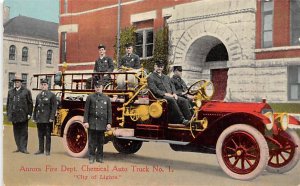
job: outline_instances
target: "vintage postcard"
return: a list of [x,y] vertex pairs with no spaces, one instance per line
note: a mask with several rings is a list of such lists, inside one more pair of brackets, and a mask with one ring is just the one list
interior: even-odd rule
[[113,0],[3,0],[3,65],[2,91],[3,113],[3,186],[26,185],[145,185],[149,186],[216,185],[245,185],[249,186],[270,185],[299,186],[300,130],[300,0]]

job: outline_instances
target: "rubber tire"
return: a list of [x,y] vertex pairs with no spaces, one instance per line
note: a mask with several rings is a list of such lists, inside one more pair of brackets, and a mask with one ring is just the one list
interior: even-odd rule
[[83,116],[74,116],[68,121],[64,129],[63,139],[63,143],[66,150],[69,155],[73,157],[80,158],[85,157],[87,155],[88,151],[88,138],[87,129],[84,128],[86,133],[86,143],[83,149],[79,152],[75,152],[71,150],[68,144],[67,135],[66,135],[71,126],[75,124],[75,123],[79,123],[83,128]]
[[295,152],[293,157],[291,161],[287,164],[284,166],[279,168],[275,168],[271,166],[268,165],[266,168],[267,171],[273,173],[277,173],[281,174],[289,171],[294,168],[297,164],[299,160],[300,156],[300,140],[298,134],[294,131],[290,130],[286,130],[288,131],[284,131],[291,137],[291,139],[297,147],[295,148]]
[[[255,178],[261,174],[265,169],[267,165],[269,156],[269,151],[267,143],[264,137],[258,130],[251,126],[244,124],[236,124],[229,127],[222,132],[218,139],[216,147],[216,153],[218,162],[221,167],[226,174],[231,177],[235,179],[242,180],[251,180]],[[241,132],[247,133],[252,136],[258,145],[259,147],[260,152],[259,154],[260,158],[256,168],[251,172],[246,174],[239,174],[232,171],[227,167],[222,156],[222,151],[223,143],[227,136],[233,133],[239,131],[243,131]]]
[[125,139],[121,139],[114,137],[112,141],[115,148],[119,153],[128,154],[133,154],[137,152],[141,147],[143,142],[141,141],[129,140]]

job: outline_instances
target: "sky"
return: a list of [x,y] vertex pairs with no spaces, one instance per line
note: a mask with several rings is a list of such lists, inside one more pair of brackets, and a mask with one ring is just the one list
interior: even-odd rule
[[16,16],[20,15],[39,19],[47,21],[49,21],[57,23],[59,22],[59,0],[4,0],[4,5],[10,7],[10,18],[16,17]]

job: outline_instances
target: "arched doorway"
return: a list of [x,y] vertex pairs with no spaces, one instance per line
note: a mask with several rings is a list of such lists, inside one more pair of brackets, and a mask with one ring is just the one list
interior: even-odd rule
[[196,79],[203,79],[210,80],[213,82],[215,89],[215,93],[213,97],[214,100],[224,100],[226,93],[228,74],[228,69],[227,65],[228,57],[228,52],[225,45],[223,44],[221,40],[213,36],[206,35],[208,36],[203,36],[195,40],[190,46],[187,52],[185,60],[188,65],[202,70],[197,73]]

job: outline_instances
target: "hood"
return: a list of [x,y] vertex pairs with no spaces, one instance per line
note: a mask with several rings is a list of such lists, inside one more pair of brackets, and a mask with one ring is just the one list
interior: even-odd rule
[[246,112],[250,113],[251,112],[255,112],[259,113],[263,110],[261,109],[271,109],[271,107],[266,103],[254,103],[236,102],[228,102],[214,101],[210,101],[208,102],[204,102],[202,107],[201,108],[202,111],[207,112],[219,112],[223,113],[236,112]]

